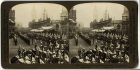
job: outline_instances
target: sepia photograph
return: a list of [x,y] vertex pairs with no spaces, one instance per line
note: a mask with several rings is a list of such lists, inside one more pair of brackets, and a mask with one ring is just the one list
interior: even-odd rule
[[9,69],[83,69],[104,68],[135,68],[138,64],[138,24],[138,6],[137,2],[133,1],[6,1],[1,4],[1,31],[2,29],[1,36],[1,60],[2,68]]
[[[67,22],[63,23],[61,22],[65,21],[67,17],[68,19],[68,13],[66,8],[58,4],[42,3],[30,3],[28,4],[22,4],[14,6],[10,11],[9,16],[9,23],[10,21],[9,32],[9,59],[11,64],[18,64],[47,64],[45,63],[52,64],[58,64],[69,63],[69,47],[68,30],[65,26],[68,26],[64,24]],[[25,10],[25,12],[22,11]],[[65,25],[62,25],[63,24]]]
[[108,64],[112,63],[115,64],[128,64],[130,61],[130,55],[129,50],[130,46],[128,41],[129,39],[129,27],[130,23],[129,18],[129,10],[123,5],[115,3],[86,3],[78,4],[74,6],[70,9],[70,11],[64,6],[59,4],[51,3],[23,3],[25,4],[20,4],[13,6],[9,12],[8,28],[9,48],[9,63],[12,64]]
[[[129,12],[125,6],[119,4],[111,3],[87,3],[83,4],[80,4],[73,7],[74,10],[75,8],[76,14],[76,28],[77,28],[73,39],[70,39],[70,47],[71,48],[69,53],[73,55],[71,61],[71,63],[83,63],[87,64],[94,63],[92,64],[101,63],[129,63],[129,48],[128,39],[129,21]],[[76,46],[72,44],[75,39]]]

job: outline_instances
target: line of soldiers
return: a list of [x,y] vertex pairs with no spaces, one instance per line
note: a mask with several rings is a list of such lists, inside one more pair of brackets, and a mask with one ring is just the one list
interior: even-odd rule
[[84,41],[90,45],[91,45],[91,40],[89,39],[91,39],[89,35],[90,34],[86,34],[81,32],[80,34],[79,32],[79,35]]
[[13,36],[13,40],[16,47],[18,43],[17,36],[15,33]]
[[16,63],[21,64],[64,64],[69,62],[69,56],[68,51],[69,53],[69,46],[68,41],[65,37],[65,39],[61,37],[63,36],[58,34],[52,33],[51,34],[49,33],[44,36],[43,36],[40,34],[31,33],[33,34],[29,35],[31,34],[28,34],[29,38],[32,35],[34,37],[32,37],[34,41],[37,41],[33,44],[35,44],[34,48],[32,49],[27,50],[23,48],[19,48],[17,52],[18,54],[18,55],[12,58],[11,61],[12,65],[14,63],[18,64]]
[[55,43],[56,43],[56,40],[59,44],[60,43],[66,42],[68,45],[68,40],[66,35],[62,34],[52,33],[47,33],[43,34],[37,33],[30,33],[26,35],[31,39],[31,43],[34,44],[38,41],[42,41],[46,43],[46,44]]
[[94,38],[94,39],[93,43],[94,42],[90,50],[85,50],[84,48],[80,49],[79,48],[78,55],[74,57],[71,59],[71,63],[129,63],[129,55],[128,50],[129,52],[128,40],[128,36],[124,35],[122,35],[111,33],[97,33]]
[[78,35],[77,33],[74,37],[74,39],[77,47],[78,45]]

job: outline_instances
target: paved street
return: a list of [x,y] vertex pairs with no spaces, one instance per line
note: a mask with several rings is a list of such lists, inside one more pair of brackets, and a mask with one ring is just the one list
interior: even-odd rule
[[9,39],[9,58],[10,58],[17,55],[17,51],[19,47],[20,46],[25,48],[26,49],[33,48],[33,45],[29,45],[24,42],[21,38],[17,37],[18,43],[18,44],[19,45],[15,46],[13,39]]
[[85,50],[88,50],[91,46],[84,41],[84,40],[79,37],[78,40],[78,46],[76,46],[75,41],[74,39],[70,39],[70,57],[74,57],[74,56],[78,55],[78,49],[81,48],[85,48]]

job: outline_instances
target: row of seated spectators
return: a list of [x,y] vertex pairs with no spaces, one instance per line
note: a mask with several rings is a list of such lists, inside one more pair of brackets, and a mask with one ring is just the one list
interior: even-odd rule
[[27,50],[23,48],[19,48],[17,53],[19,54],[11,59],[11,63],[28,64],[64,64],[69,62],[69,56],[68,51],[69,53],[69,46],[68,41],[65,37],[65,39],[62,39],[62,36],[63,36],[67,37],[64,35],[61,35],[53,33],[49,33],[45,35],[44,36],[40,34],[32,33],[31,35],[29,34],[27,35],[32,36],[32,39],[36,41],[34,48],[30,49]]
[[128,54],[129,49],[128,40],[128,36],[124,35],[122,35],[111,33],[107,32],[109,33],[98,33],[94,36],[96,37],[93,37],[93,44],[90,50],[85,50],[84,48],[80,49],[79,48],[78,55],[74,57],[71,59],[71,63],[129,63],[129,52]]

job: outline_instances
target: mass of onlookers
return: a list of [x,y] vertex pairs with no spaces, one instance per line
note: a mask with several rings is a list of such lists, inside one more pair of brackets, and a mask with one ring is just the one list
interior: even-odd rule
[[86,42],[90,42],[89,44],[93,45],[91,46],[93,47],[89,50],[85,50],[84,48],[80,48],[78,51],[78,55],[74,57],[71,59],[71,63],[75,64],[76,63],[129,63],[129,55],[128,50],[129,52],[128,40],[128,36],[124,34],[124,35],[112,33],[110,32],[102,32],[100,33],[96,33],[92,38],[86,34],[84,35],[86,36],[82,36],[85,34],[81,33],[80,32],[80,36],[83,38],[86,38],[84,39]]
[[[89,50],[87,50],[84,48],[79,48],[79,50],[77,50],[78,55],[70,58],[69,55],[69,40],[65,34],[61,34],[53,32],[51,33],[37,33],[31,32],[33,33],[19,33],[18,35],[26,39],[25,40],[25,41],[29,41],[30,45],[34,45],[34,48],[28,49],[24,49],[24,47],[19,46],[19,48],[17,51],[17,56],[15,56],[10,60],[12,64],[50,64],[61,64],[70,63],[74,64],[81,63],[89,64],[94,63],[129,63],[129,53],[128,36],[124,34],[119,34],[111,32],[103,32],[95,33],[94,35],[90,35],[82,33],[82,32],[75,35],[74,39],[75,39],[76,46],[78,46],[78,37],[80,37],[91,46]],[[15,35],[13,39],[13,40],[16,40],[16,35]],[[17,41],[15,41],[15,45],[17,45],[16,42]]]
[[46,33],[45,35],[38,33],[30,33],[26,34],[21,34],[24,35],[28,36],[29,39],[30,37],[31,43],[32,44],[34,45],[34,48],[30,49],[24,49],[23,47],[19,47],[18,51],[17,52],[18,55],[12,58],[11,61],[12,65],[13,63],[18,64],[64,64],[69,62],[69,53],[68,55],[69,50],[69,46],[68,41],[66,35],[63,34],[59,35],[61,34],[51,33]]

